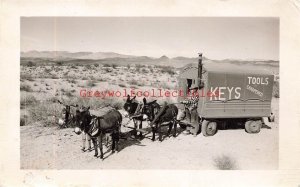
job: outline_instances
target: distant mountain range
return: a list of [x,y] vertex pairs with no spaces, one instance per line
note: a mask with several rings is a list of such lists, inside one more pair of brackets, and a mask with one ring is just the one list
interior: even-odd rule
[[132,58],[136,56],[126,55],[120,54],[112,52],[94,52],[96,53],[90,52],[77,52],[59,51],[30,51],[26,52],[21,52],[21,57],[40,58],[59,59],[96,59],[115,58]]
[[[180,56],[174,58],[170,58],[164,55],[158,58],[156,58],[145,56],[138,56],[121,54],[113,52],[79,52],[57,51],[29,51],[27,52],[21,52],[21,63],[24,62],[33,61],[38,63],[42,63],[46,61],[49,62],[55,62],[60,61],[64,63],[78,63],[76,64],[85,63],[113,63],[119,65],[137,64],[160,65],[178,67],[182,67],[188,64],[193,63],[198,63],[198,57],[191,58]],[[278,61],[266,60],[237,60],[233,59],[217,60],[210,60],[203,56],[203,62],[214,62],[235,63],[239,64],[243,63],[268,64],[279,65]]]

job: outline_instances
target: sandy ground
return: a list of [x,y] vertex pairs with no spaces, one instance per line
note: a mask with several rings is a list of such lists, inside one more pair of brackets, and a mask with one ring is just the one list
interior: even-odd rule
[[[149,134],[142,140],[120,140],[120,152],[112,154],[104,149],[105,153],[105,160],[93,157],[94,152],[81,152],[81,136],[76,135],[72,129],[58,129],[57,127],[29,126],[21,126],[21,168],[24,169],[217,169],[214,160],[222,156],[228,156],[235,165],[235,169],[277,169],[278,165],[278,135],[279,99],[273,99],[273,110],[276,116],[276,121],[270,124],[270,128],[262,128],[260,133],[256,134],[248,134],[242,129],[235,129],[219,130],[216,135],[209,137],[205,137],[201,134],[195,137],[181,133],[175,138],[171,137],[165,138],[163,142],[156,141],[152,142]],[[127,119],[123,119],[123,123],[127,121]]]

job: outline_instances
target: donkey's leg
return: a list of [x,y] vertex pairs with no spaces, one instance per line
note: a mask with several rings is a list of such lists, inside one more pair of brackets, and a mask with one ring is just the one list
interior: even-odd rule
[[108,148],[110,137],[109,139],[109,134],[106,134],[105,137],[105,144],[106,148]]
[[113,131],[111,135],[112,139],[112,148],[111,149],[113,154],[115,151],[115,139],[116,141],[115,136],[115,132]]
[[97,142],[97,138],[92,138],[92,141],[95,149],[95,153],[94,156],[97,157],[98,155],[98,149]]
[[159,141],[162,141],[162,135],[161,128],[162,124],[160,123],[159,122],[158,127]]
[[[142,129],[142,120],[140,120],[139,123],[139,129]],[[141,133],[140,131],[138,136],[141,138],[142,138],[143,134],[142,136],[142,131]]]
[[120,134],[120,130],[118,127],[118,131],[117,129],[115,140],[116,138],[116,150],[118,153],[119,149],[119,145],[118,147]]
[[171,122],[169,123],[168,136],[169,136],[171,132],[173,125],[173,123]]
[[100,149],[100,155],[101,153],[100,158],[103,159],[103,147],[102,143],[103,137],[103,133],[101,132],[99,136],[100,138],[99,139],[99,143],[98,141]]
[[91,144],[91,138],[87,133],[86,135],[88,142],[88,151],[92,151]]
[[177,123],[176,119],[173,120],[174,130],[173,137],[176,137],[177,131]]
[[85,152],[86,138],[86,133],[84,132],[82,132],[82,149],[81,150]]
[[133,134],[136,139],[137,136],[137,130],[138,126],[137,123],[138,123],[136,119],[133,119],[134,125],[134,127]]
[[152,128],[152,133],[153,133],[152,137],[152,141],[155,141],[155,133],[156,127],[154,126],[150,128]]

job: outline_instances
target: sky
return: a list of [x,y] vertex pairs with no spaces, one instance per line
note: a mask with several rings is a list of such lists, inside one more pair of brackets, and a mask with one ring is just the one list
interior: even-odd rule
[[130,55],[157,57],[164,55],[171,57],[183,56],[188,57],[197,57],[198,52],[211,59],[252,59],[279,60],[279,18],[255,18],[221,17],[217,18],[207,17],[21,17],[21,51],[25,52],[33,50],[42,51],[62,51],[79,52],[83,51],[94,52],[113,52]]

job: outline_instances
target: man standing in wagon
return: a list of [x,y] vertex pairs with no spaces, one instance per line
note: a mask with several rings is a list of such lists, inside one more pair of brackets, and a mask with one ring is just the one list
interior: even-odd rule
[[177,115],[177,120],[184,122],[191,125],[191,126],[187,127],[187,132],[191,133],[195,136],[196,136],[199,130],[199,119],[197,110],[199,97],[198,89],[197,85],[196,87],[191,84],[190,85],[188,80],[188,91],[186,99],[180,102],[184,105],[184,109],[179,110],[178,117]]

